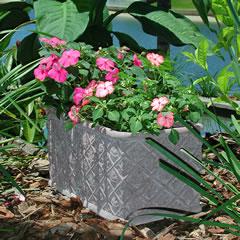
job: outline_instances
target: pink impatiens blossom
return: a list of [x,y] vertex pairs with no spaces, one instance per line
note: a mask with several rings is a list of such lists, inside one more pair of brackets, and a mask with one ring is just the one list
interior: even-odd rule
[[68,113],[69,118],[70,118],[74,125],[78,123],[79,122],[79,118],[78,114],[81,108],[81,107],[73,105]]
[[99,82],[98,86],[97,84],[96,92],[96,96],[100,98],[103,98],[110,94],[114,91],[114,87],[112,82],[111,81],[107,81],[105,82]]
[[61,46],[66,44],[66,43],[65,41],[60,39],[56,37],[53,37],[49,39],[47,38],[40,38],[39,40],[42,42],[46,43],[54,48]]
[[154,98],[151,104],[153,112],[154,111],[160,111],[158,112],[162,111],[165,106],[169,103],[169,99],[166,97],[165,96],[158,98]]
[[52,78],[53,79],[57,82],[62,83],[66,81],[68,73],[64,68],[60,68],[62,67],[57,63],[54,63],[52,67],[53,68],[48,71],[48,77]]
[[108,72],[105,77],[105,80],[110,81],[114,84],[119,80],[119,75],[118,77],[119,70],[118,68],[114,68],[113,70]]
[[166,113],[164,116],[162,113],[159,113],[157,117],[157,121],[158,125],[159,125],[166,128],[171,128],[173,126],[174,122],[174,117],[173,112],[168,112],[170,113]]
[[143,66],[142,65],[142,61],[138,58],[136,54],[134,54],[133,57],[133,64],[138,67],[142,68]]
[[159,66],[164,62],[164,57],[161,55],[153,53],[148,53],[146,56],[149,61],[150,61],[152,65]]
[[53,65],[53,64],[58,62],[59,58],[57,55],[53,54],[52,54],[48,57],[44,58],[40,61],[40,65],[44,65],[47,70],[51,70],[50,69]]
[[98,59],[97,57],[96,63],[99,69],[102,70],[108,71],[108,72],[113,70],[115,66],[115,63],[111,60],[107,58],[99,57]]
[[120,52],[119,51],[117,57],[120,61],[121,60],[124,58],[124,55]]
[[34,69],[34,74],[35,78],[41,81],[46,80],[44,79],[48,76],[48,72],[45,66],[43,65],[39,65],[38,67]]
[[86,96],[85,89],[80,87],[76,87],[74,90],[73,95],[73,100],[76,105],[79,105],[80,103],[84,98]]
[[75,65],[79,61],[80,53],[78,50],[75,50],[72,49],[64,51],[60,59],[59,58],[59,62],[63,67],[67,67]]
[[85,91],[85,95],[88,96],[93,96],[93,93],[97,86],[97,82],[95,80],[91,80],[87,87],[86,87]]

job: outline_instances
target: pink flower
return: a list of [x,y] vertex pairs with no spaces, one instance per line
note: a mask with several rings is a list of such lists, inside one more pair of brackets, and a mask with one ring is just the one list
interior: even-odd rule
[[105,82],[99,82],[98,86],[97,84],[96,92],[96,96],[100,98],[103,98],[110,94],[114,91],[114,87],[112,82],[111,81],[107,81]]
[[69,118],[70,118],[74,125],[78,123],[79,122],[79,118],[78,114],[80,110],[81,107],[80,107],[73,105],[68,113]]
[[59,59],[57,55],[53,54],[52,53],[49,57],[45,58],[44,58],[40,61],[40,65],[45,65],[46,69],[49,70],[50,70],[50,69],[54,63],[57,63]]
[[90,100],[88,99],[83,99],[81,106],[82,107],[90,103]]
[[96,61],[96,63],[99,69],[101,70],[112,71],[114,69],[115,65],[115,63],[111,60],[107,58],[99,57]]
[[120,61],[121,60],[124,58],[124,55],[120,52],[119,51],[117,57]]
[[151,104],[153,112],[154,111],[160,111],[158,112],[162,111],[165,106],[169,103],[169,99],[168,98],[164,96],[165,97],[155,98],[154,98]]
[[93,96],[93,93],[97,86],[97,84],[95,80],[92,80],[88,85],[85,90],[85,91],[86,96]]
[[138,67],[142,68],[143,66],[142,65],[142,61],[138,58],[136,54],[134,54],[133,59],[133,64]]
[[80,87],[76,87],[74,90],[73,95],[73,100],[76,105],[80,105],[79,104],[84,98],[86,96],[85,89]]
[[40,38],[39,40],[42,42],[46,43],[54,48],[58,47],[62,45],[65,45],[66,43],[65,41],[60,39],[56,37],[53,37],[49,39],[47,38]]
[[108,72],[105,77],[105,80],[110,81],[114,84],[118,81],[119,77],[118,75],[119,71],[119,70],[118,68],[114,68],[113,70]]
[[40,65],[35,69],[34,70],[34,74],[35,78],[41,81],[46,80],[44,79],[48,76],[48,72],[45,66],[44,65]]
[[61,67],[58,63],[54,63],[51,70],[48,71],[48,76],[56,81],[60,83],[62,83],[66,81],[68,72],[65,69],[61,68]]
[[173,112],[170,112],[164,115],[161,113],[159,113],[157,117],[157,121],[158,125],[162,126],[163,127],[168,128],[172,127],[174,123],[174,119]]
[[69,50],[64,51],[60,59],[59,58],[59,62],[63,67],[67,67],[75,65],[78,61],[80,56],[80,52],[76,50],[71,49]]
[[152,65],[159,66],[164,62],[164,57],[161,55],[153,53],[148,53],[146,56],[149,61],[150,61]]

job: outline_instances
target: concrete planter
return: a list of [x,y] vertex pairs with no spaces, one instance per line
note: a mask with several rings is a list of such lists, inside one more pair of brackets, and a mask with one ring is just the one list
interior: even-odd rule
[[[114,219],[118,218],[125,219],[133,212],[140,208],[153,207],[165,207],[195,212],[201,211],[199,194],[160,168],[158,164],[158,159],[166,159],[145,143],[145,137],[150,136],[176,153],[184,157],[188,163],[197,170],[201,169],[181,152],[178,151],[183,147],[188,150],[198,157],[201,157],[201,143],[195,138],[184,128],[177,128],[181,136],[179,143],[175,146],[169,142],[167,137],[169,130],[163,130],[159,136],[146,135],[140,134],[134,136],[130,133],[114,131],[104,127],[91,128],[89,124],[77,124],[71,131],[64,131],[64,120],[59,120],[53,113],[49,113],[48,130],[49,128],[49,147],[50,169],[51,184],[59,191],[67,195],[79,195],[85,207],[108,219]],[[151,222],[153,218],[138,219],[135,223]]]
[[[232,106],[227,103],[221,102],[214,102],[214,98],[213,97],[212,101],[208,98],[204,97],[200,97],[201,101],[207,105],[207,106],[210,104],[209,110],[213,112],[219,119],[231,129],[232,128],[231,126],[232,122],[231,119],[231,115],[236,115],[234,116],[238,118],[238,117]],[[202,122],[203,127],[202,131],[202,135],[205,135],[205,133],[209,133],[213,134],[219,132],[225,132],[225,130],[216,122],[206,114],[205,113],[202,117],[201,124]],[[236,101],[234,102],[238,105],[240,105],[240,101]],[[213,101],[213,106],[212,104]]]

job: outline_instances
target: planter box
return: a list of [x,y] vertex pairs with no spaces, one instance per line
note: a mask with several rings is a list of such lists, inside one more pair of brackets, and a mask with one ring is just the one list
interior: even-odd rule
[[[231,115],[235,115],[236,118],[240,118],[238,116],[232,107],[232,106],[227,103],[221,102],[214,102],[214,98],[213,97],[212,101],[208,98],[204,97],[200,97],[201,101],[206,105],[210,105],[209,110],[213,112],[219,119],[231,129],[235,129],[231,126],[232,122],[231,119]],[[203,136],[207,133],[213,134],[219,132],[225,132],[225,130],[221,127],[220,127],[218,123],[210,118],[206,113],[202,117],[201,124],[204,126],[201,132]],[[240,101],[235,101],[236,104],[240,105]],[[210,104],[213,102],[213,105]]]
[[[59,120],[53,113],[49,113],[48,130],[49,128],[49,151],[51,184],[59,191],[67,195],[79,195],[85,206],[103,217],[110,219],[117,219],[115,218],[127,219],[129,215],[138,209],[149,207],[165,207],[195,212],[201,211],[199,194],[159,167],[158,161],[165,158],[145,143],[145,137],[150,136],[176,153],[184,157],[189,164],[197,170],[201,169],[181,152],[179,152],[180,148],[184,148],[190,151],[197,157],[201,157],[201,143],[195,138],[184,128],[178,128],[181,137],[179,143],[175,146],[168,141],[168,130],[163,130],[159,137],[150,135],[139,134],[134,136],[130,133],[113,131],[104,127],[91,128],[88,124],[77,124],[73,129],[68,131],[64,130],[64,124],[63,120]],[[139,223],[152,221],[152,218],[147,217],[136,220]]]

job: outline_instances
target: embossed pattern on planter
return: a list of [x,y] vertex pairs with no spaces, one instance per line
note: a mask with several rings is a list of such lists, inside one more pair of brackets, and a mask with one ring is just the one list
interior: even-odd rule
[[55,115],[50,113],[48,122],[49,134],[49,147],[50,169],[51,184],[55,186],[59,191],[69,195],[74,194],[80,196],[85,206],[96,212],[102,216],[108,218],[120,218],[125,219],[133,212],[138,209],[148,207],[165,207],[197,212],[201,210],[199,202],[199,194],[159,167],[158,162],[160,158],[169,161],[145,143],[145,137],[150,136],[179,155],[183,156],[190,165],[198,170],[201,169],[183,154],[179,152],[180,147],[188,150],[198,158],[201,153],[201,143],[183,128],[179,128],[180,134],[180,141],[176,146],[170,143],[167,136],[169,131],[162,131],[160,136],[143,135],[141,134],[134,136],[128,133],[119,133],[120,137],[117,136],[118,132],[101,127],[94,129],[86,125],[79,124],[69,131],[64,130],[64,125],[63,121],[56,118]]

